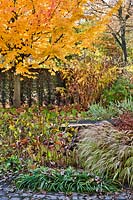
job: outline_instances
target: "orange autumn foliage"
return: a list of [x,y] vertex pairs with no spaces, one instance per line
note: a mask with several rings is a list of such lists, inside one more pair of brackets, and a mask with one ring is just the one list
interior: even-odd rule
[[26,75],[29,76],[33,74],[32,69],[37,69],[43,66],[44,68],[47,64],[47,67],[51,68],[53,67],[52,62],[55,57],[64,60],[65,56],[71,53],[79,53],[82,47],[87,47],[97,38],[99,33],[103,32],[105,28],[105,24],[107,23],[110,16],[118,7],[121,0],[119,0],[116,6],[94,27],[90,29],[89,27],[80,33],[75,30],[82,27],[82,25],[78,23],[80,19],[89,18],[90,16],[84,14],[86,0],[37,0],[39,1],[31,0],[0,0],[0,55],[1,59],[0,63],[0,67],[4,72],[12,68],[16,74]]

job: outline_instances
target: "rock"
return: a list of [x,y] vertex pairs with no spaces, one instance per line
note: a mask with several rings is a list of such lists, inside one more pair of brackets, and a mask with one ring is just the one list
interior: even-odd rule
[[31,197],[33,194],[29,192],[25,193],[24,191],[21,195],[23,197]]
[[0,200],[9,200],[9,198],[7,197],[0,197]]
[[126,200],[129,199],[125,196],[121,196],[121,195],[117,197],[117,200]]
[[107,196],[106,195],[105,200],[112,200],[112,196]]
[[33,198],[37,198],[40,199],[45,198],[46,195],[44,194],[37,194],[33,195]]
[[5,192],[0,190],[0,197],[5,195]]

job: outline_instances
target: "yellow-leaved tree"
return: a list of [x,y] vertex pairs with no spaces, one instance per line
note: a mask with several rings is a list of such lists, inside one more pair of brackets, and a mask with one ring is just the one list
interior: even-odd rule
[[87,48],[98,36],[105,29],[105,25],[112,14],[119,7],[121,0],[118,1],[118,2],[101,21],[91,28],[87,27],[82,31],[78,31],[76,30],[81,29],[82,23],[79,23],[79,21],[93,16],[85,13],[85,9],[87,1],[85,0],[17,0],[1,0],[0,3],[0,67],[3,72],[10,70],[14,73],[14,106],[19,108],[20,104],[20,76],[34,76],[35,70],[39,68],[43,65],[52,70],[54,68],[53,61],[54,58],[58,58],[64,61],[66,56],[72,53],[79,53],[82,47]]

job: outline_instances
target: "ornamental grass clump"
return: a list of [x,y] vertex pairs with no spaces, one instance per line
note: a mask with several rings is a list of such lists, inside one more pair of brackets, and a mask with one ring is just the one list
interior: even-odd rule
[[110,179],[109,180],[96,176],[95,176],[83,171],[77,171],[72,168],[73,167],[69,167],[66,169],[60,169],[62,170],[41,167],[34,170],[32,170],[27,174],[21,174],[16,180],[16,186],[20,189],[29,189],[34,191],[38,191],[57,192],[62,192],[66,193],[73,192],[81,192],[79,193],[86,192],[92,193],[97,192],[113,192],[118,190],[118,184]]
[[86,130],[81,133],[82,136],[80,140],[79,146],[79,151],[80,159],[81,163],[84,163],[85,168],[90,171],[96,174],[100,175],[104,175],[107,177],[115,179],[113,180],[118,180],[123,184],[128,183],[132,188],[133,184],[133,132],[132,130],[128,131],[119,131],[113,128],[114,127],[110,124],[109,123],[102,125],[102,124],[98,126],[94,129],[94,127]]

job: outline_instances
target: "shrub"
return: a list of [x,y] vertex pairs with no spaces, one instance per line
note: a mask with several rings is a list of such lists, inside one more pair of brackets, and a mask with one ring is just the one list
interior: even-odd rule
[[102,127],[98,126],[96,130],[92,132],[92,129],[87,129],[86,131],[82,132],[82,136],[81,140],[79,144],[79,151],[80,161],[81,163],[85,163],[85,168],[90,171],[99,175],[104,174],[105,176],[120,180],[122,183],[126,183],[126,181],[129,185],[133,186],[133,142],[132,138],[133,134],[133,131],[122,131],[120,132],[114,129],[111,125],[106,125],[108,126]]
[[93,61],[89,62],[89,60],[86,62],[76,60],[72,60],[70,66],[67,67],[63,72],[63,78],[65,79],[66,85],[66,92],[67,90],[66,98],[70,103],[79,104],[85,109],[88,108],[88,104],[92,104],[91,103],[96,101],[100,97],[101,93],[103,90],[105,88],[114,81],[117,77],[119,73],[119,71],[117,67],[111,66],[111,65],[107,60],[103,59],[101,61],[97,60],[93,57],[96,55],[92,55],[91,59],[94,59]]
[[113,84],[110,88],[106,88],[103,92],[103,94],[101,96],[101,100],[104,105],[109,105],[111,101],[115,103],[120,102],[126,98],[126,99],[130,98],[132,94],[131,93],[131,89],[133,88],[133,84],[130,83],[130,79],[129,81],[128,79],[123,77],[119,77]]
[[16,186],[20,189],[30,189],[35,191],[40,190],[56,192],[66,192],[64,193],[73,192],[81,192],[79,193],[86,192],[92,193],[95,192],[106,192],[115,191],[118,189],[118,185],[114,182],[111,180],[109,180],[95,176],[83,171],[77,171],[70,167],[64,170],[65,169],[60,170],[47,168],[42,167],[31,171],[27,174],[21,174],[16,180]]

